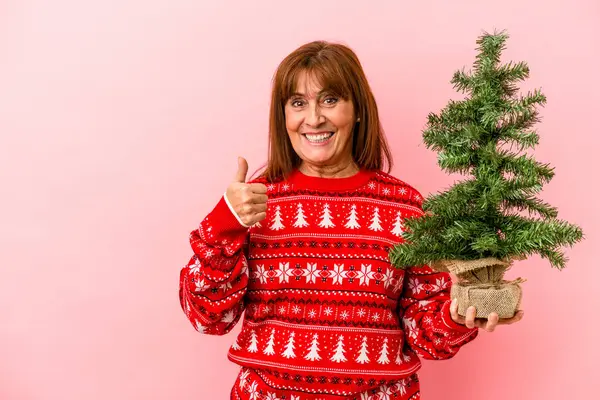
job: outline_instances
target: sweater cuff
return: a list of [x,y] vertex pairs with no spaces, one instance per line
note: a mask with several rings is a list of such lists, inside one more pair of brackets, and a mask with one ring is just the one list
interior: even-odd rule
[[213,228],[212,234],[219,238],[234,236],[248,232],[248,227],[243,224],[239,221],[237,216],[230,207],[229,207],[225,196],[223,196],[212,211],[202,223],[203,225],[210,226]]
[[224,193],[223,198],[227,205],[230,211],[234,216],[237,220],[239,224],[246,228],[249,228],[250,226],[243,223],[243,222],[239,216],[233,208],[226,195],[226,193]]
[[469,328],[465,325],[459,324],[452,319],[450,312],[450,308],[451,300],[447,300],[442,306],[441,311],[441,319],[445,326],[454,331],[459,331],[457,332],[465,333],[475,331],[479,330],[477,327],[473,328]]

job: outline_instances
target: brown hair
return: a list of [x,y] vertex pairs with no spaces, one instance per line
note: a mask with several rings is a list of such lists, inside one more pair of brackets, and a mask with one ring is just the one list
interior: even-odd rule
[[316,40],[300,47],[286,57],[278,67],[273,80],[269,127],[269,158],[264,170],[260,176],[271,182],[285,177],[302,161],[295,152],[288,136],[285,121],[285,104],[296,90],[297,80],[301,73],[307,72],[317,79],[325,89],[338,96],[352,101],[356,117],[361,119],[355,126],[353,134],[352,157],[359,167],[366,169],[383,169],[383,165],[387,163],[387,173],[391,172],[392,158],[379,118],[377,105],[361,65],[355,53],[345,45]]

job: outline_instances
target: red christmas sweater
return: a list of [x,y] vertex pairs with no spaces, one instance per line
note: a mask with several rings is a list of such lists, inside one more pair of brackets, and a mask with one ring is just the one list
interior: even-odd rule
[[426,266],[400,270],[390,264],[388,253],[395,244],[402,242],[403,219],[422,214],[420,193],[409,185],[381,171],[362,170],[352,177],[332,179],[307,176],[296,170],[286,179],[272,184],[257,179],[268,186],[267,219],[249,228],[242,226],[224,196],[189,238],[194,255],[180,274],[180,301],[185,314],[200,333],[222,335],[231,330],[245,312],[242,329],[229,351],[228,358],[233,362],[259,372],[262,379],[273,388],[334,396],[347,396],[383,385],[390,385],[415,373],[422,366],[419,357],[427,359],[447,359],[455,355],[461,346],[474,339],[479,331],[454,323],[449,314],[451,278],[447,273],[439,273]]

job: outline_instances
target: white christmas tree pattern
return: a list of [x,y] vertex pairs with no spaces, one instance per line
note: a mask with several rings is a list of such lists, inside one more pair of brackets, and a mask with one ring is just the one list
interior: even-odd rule
[[272,225],[271,224],[270,229],[275,230],[280,230],[284,228],[282,221],[281,211],[281,207],[278,205],[276,207]]
[[383,230],[380,223],[381,223],[379,213],[379,208],[375,207],[371,222],[371,223],[368,228],[374,231],[379,231]]
[[325,203],[327,204],[324,204],[323,212],[321,216],[321,221],[319,222],[319,226],[323,228],[330,228],[335,227],[335,225],[332,220],[331,217],[331,213],[329,209],[329,204]]
[[294,352],[295,345],[294,344],[294,339],[295,333],[291,331],[290,336],[288,342],[285,347],[285,351],[283,352],[282,356],[288,358],[295,358],[296,356]]
[[271,334],[267,343],[267,345],[263,351],[264,354],[269,355],[273,355],[275,354],[274,347],[274,343],[275,329],[272,329],[272,330]]
[[381,349],[379,359],[376,361],[381,364],[388,364],[390,361],[388,357],[388,338],[384,338],[383,344]]
[[338,342],[335,350],[330,360],[336,362],[343,362],[347,361],[347,360],[344,354],[345,353],[344,346],[344,336],[340,335],[338,339]]
[[293,225],[293,226],[297,228],[304,227],[310,225],[306,222],[303,210],[302,205],[301,203],[298,203],[296,217],[295,216],[296,220]]
[[395,361],[396,364],[400,365],[403,363],[402,350],[402,346],[399,345]]
[[256,332],[253,329],[251,332],[250,346],[249,344],[248,351],[249,352],[254,353],[258,352],[258,340]]
[[364,335],[362,341],[361,345],[356,361],[357,362],[362,364],[370,362],[370,360],[368,356],[369,350],[368,352],[367,337],[365,336]]
[[308,353],[303,357],[307,360],[313,361],[317,361],[321,360],[321,357],[318,352],[319,352],[318,334],[316,332],[313,337],[312,343]]
[[397,236],[401,237],[404,231],[402,222],[401,218],[401,214],[398,210],[397,214],[391,233]]
[[350,215],[349,213],[347,220],[348,219],[345,225],[346,228],[351,229],[356,229],[360,228],[360,225],[357,220],[357,215],[356,206],[354,203],[351,207]]

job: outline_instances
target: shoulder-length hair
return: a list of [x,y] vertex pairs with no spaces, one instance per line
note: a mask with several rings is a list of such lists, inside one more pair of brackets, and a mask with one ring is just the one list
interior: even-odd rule
[[314,41],[300,47],[286,57],[277,68],[273,79],[269,126],[269,154],[267,164],[260,176],[271,182],[284,178],[301,163],[300,157],[295,153],[286,130],[285,115],[285,105],[296,89],[297,82],[301,73],[306,72],[317,80],[325,90],[346,100],[352,100],[357,121],[353,133],[352,157],[360,168],[382,170],[386,164],[388,174],[393,164],[391,153],[380,122],[376,102],[362,67],[354,51],[345,45],[323,41]]

